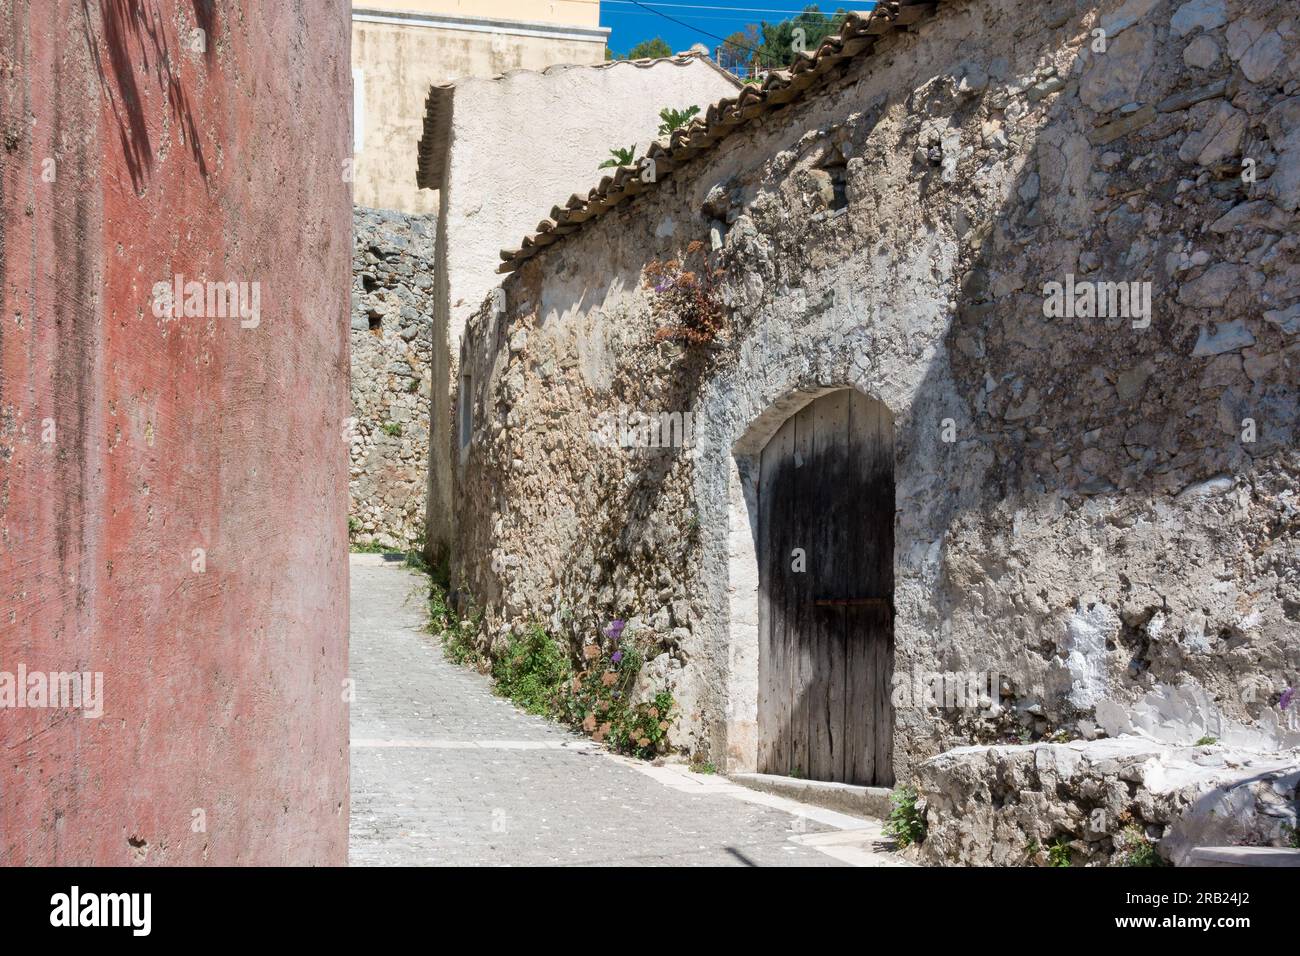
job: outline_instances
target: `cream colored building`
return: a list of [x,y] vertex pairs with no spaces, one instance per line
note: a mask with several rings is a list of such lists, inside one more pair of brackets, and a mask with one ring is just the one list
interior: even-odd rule
[[354,201],[357,205],[415,213],[437,212],[437,192],[418,189],[416,181],[417,145],[422,134],[426,98],[431,87],[466,77],[489,77],[517,69],[540,70],[556,64],[593,64],[603,62],[609,30],[600,26],[600,0],[382,0],[379,4],[358,3],[352,13],[352,72],[354,88]]

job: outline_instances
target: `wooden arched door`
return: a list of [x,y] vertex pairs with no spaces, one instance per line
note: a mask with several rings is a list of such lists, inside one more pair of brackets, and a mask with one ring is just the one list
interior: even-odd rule
[[886,406],[850,388],[823,395],[789,418],[762,451],[758,491],[758,547],[760,578],[759,637],[759,772],[866,785],[892,786],[893,716],[890,701],[893,649],[894,456],[892,419]]

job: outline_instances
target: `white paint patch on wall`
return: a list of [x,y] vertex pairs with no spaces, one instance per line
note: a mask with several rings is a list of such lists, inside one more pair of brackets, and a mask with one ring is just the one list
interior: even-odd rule
[[1106,696],[1109,686],[1106,675],[1107,641],[1117,635],[1120,621],[1114,611],[1105,604],[1098,603],[1085,610],[1078,610],[1067,620],[1065,639],[1066,664],[1072,683],[1068,698],[1073,705],[1082,708],[1093,707]]

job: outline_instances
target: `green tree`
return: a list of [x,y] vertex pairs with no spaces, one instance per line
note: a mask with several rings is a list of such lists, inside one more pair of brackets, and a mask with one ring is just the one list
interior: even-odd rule
[[655,37],[654,39],[643,41],[632,47],[623,59],[634,60],[638,59],[667,57],[672,56],[672,51],[668,44],[660,37]]
[[769,69],[783,69],[793,63],[795,56],[794,46],[797,30],[802,30],[803,50],[812,54],[825,37],[838,32],[848,12],[841,8],[832,15],[822,14],[817,4],[806,6],[803,12],[790,19],[773,24],[765,21],[761,23],[760,66]]
[[718,63],[724,69],[741,76],[748,74],[756,56],[756,51],[761,43],[758,26],[750,24],[743,30],[738,30],[727,36],[718,49]]

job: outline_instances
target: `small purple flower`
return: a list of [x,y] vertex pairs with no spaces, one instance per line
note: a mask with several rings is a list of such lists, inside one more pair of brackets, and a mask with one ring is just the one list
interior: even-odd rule
[[625,626],[625,622],[621,620],[613,620],[607,627],[603,633],[612,641],[617,642],[620,638]]
[[1279,704],[1280,709],[1286,710],[1294,698],[1295,694],[1295,690],[1291,687],[1287,687],[1283,692],[1280,699]]
[[621,650],[615,652],[611,657],[611,663],[616,665],[622,660],[623,656],[623,652]]
[[673,282],[669,279],[664,279],[655,284],[654,289],[655,293],[663,293],[673,286]]

